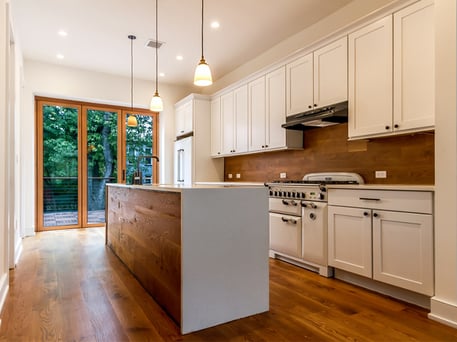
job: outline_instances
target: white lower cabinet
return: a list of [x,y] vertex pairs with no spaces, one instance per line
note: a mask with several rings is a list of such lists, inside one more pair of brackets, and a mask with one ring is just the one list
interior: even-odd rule
[[432,210],[433,202],[433,193],[423,191],[385,191],[329,189],[328,225],[329,265],[350,272],[412,291],[430,296],[434,295],[433,222]]

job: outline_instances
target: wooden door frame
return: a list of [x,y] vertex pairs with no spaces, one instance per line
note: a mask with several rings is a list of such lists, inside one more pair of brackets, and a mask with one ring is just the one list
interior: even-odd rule
[[[77,144],[78,148],[78,179],[81,172],[81,149],[82,141],[80,131],[82,117],[81,112],[83,107],[79,104],[74,102],[61,101],[58,99],[50,99],[35,97],[36,111],[36,163],[36,206],[35,211],[36,215],[35,219],[36,223],[36,231],[59,230],[73,228],[81,228],[81,223],[82,201],[78,194],[78,221],[77,225],[70,225],[46,227],[44,225],[43,180],[43,116],[43,106],[59,106],[78,109],[78,140]],[[82,190],[82,182],[78,180],[78,193],[80,194]]]
[[[88,197],[87,188],[87,110],[100,110],[118,113],[117,123],[118,131],[117,144],[118,142],[118,172],[117,179],[118,183],[126,183],[122,178],[123,171],[126,167],[126,118],[128,114],[146,115],[152,117],[153,123],[153,154],[158,156],[159,146],[158,126],[159,124],[159,113],[150,111],[146,109],[128,108],[120,106],[101,104],[79,101],[37,96],[35,98],[35,132],[36,136],[35,153],[35,164],[36,168],[35,183],[35,221],[36,231],[58,230],[65,229],[76,229],[84,227],[99,227],[104,225],[104,223],[98,223],[88,224],[87,219]],[[43,178],[43,106],[45,105],[78,108],[78,221],[78,225],[72,225],[44,227]],[[159,168],[156,162],[153,174],[153,182],[157,184]]]

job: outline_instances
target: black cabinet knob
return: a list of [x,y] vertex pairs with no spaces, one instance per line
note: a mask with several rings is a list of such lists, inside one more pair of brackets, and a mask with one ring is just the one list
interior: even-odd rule
[[395,123],[394,128],[399,128],[399,126],[400,125],[396,124]]
[[379,216],[377,213],[374,213],[373,215],[375,218]]
[[369,216],[369,213],[368,212],[364,212],[363,215],[365,216]]
[[390,126],[386,125],[385,128],[387,130],[391,129],[390,128]]
[[307,107],[310,109],[313,107],[310,105]]

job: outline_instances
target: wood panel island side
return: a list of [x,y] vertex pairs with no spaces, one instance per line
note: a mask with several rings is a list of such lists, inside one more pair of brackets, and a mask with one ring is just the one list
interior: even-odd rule
[[206,328],[240,318],[268,311],[269,307],[269,270],[268,261],[269,239],[268,216],[268,196],[266,187],[248,186],[195,185],[191,186],[153,185],[142,186],[136,185],[108,184],[106,190],[106,243],[134,275],[155,300],[173,319],[179,326],[182,334]]

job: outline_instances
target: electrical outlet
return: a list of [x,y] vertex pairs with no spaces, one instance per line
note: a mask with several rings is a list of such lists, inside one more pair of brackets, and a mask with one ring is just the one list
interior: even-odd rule
[[241,178],[241,174],[237,173],[236,176],[237,179],[240,179]]
[[286,172],[281,172],[279,175],[279,177],[283,179],[283,178],[287,178],[287,176]]
[[232,179],[233,177],[233,176],[230,172],[228,175],[228,179]]
[[375,178],[387,178],[387,171],[375,171]]

